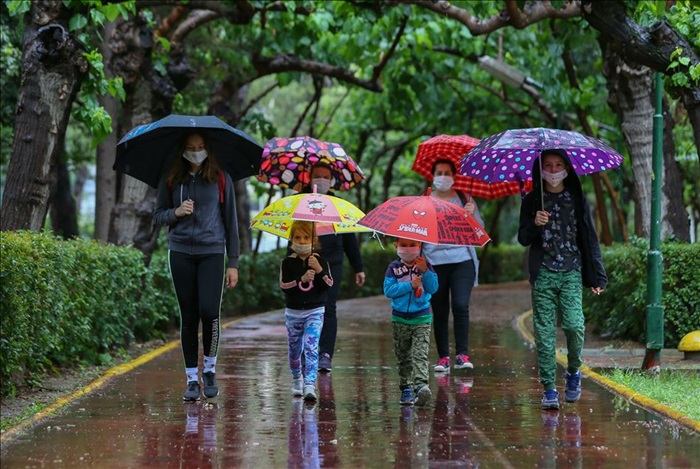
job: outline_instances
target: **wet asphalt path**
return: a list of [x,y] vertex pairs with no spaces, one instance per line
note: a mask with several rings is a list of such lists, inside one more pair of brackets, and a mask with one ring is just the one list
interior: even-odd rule
[[381,297],[340,302],[338,347],[332,374],[319,374],[319,401],[313,406],[291,397],[286,355],[286,334],[281,310],[243,319],[222,331],[221,353],[217,367],[220,396],[210,401],[187,404],[181,402],[184,385],[180,348],[169,351],[71,405],[5,444],[0,461],[3,469],[24,467],[185,468],[311,468],[318,467],[377,468],[468,467],[625,468],[700,467],[700,436],[636,407],[584,378],[582,399],[577,404],[564,404],[559,412],[540,411],[534,353],[512,327],[512,318],[529,307],[529,290],[521,285],[477,289],[473,293],[470,354],[476,366],[474,370],[453,370],[451,374],[431,376],[432,403],[424,408],[400,407],[387,300]]

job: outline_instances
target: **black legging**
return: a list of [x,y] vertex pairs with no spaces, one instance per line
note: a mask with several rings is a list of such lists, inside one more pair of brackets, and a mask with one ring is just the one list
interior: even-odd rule
[[198,334],[200,319],[202,324],[204,355],[212,357],[217,355],[220,332],[220,322],[219,318],[224,282],[224,254],[194,255],[171,251],[169,253],[170,269],[180,309],[181,325],[181,342],[186,368],[193,368],[198,366]]

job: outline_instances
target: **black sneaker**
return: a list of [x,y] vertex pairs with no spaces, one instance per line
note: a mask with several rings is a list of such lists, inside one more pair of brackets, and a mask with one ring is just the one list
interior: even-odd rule
[[214,372],[205,372],[202,374],[203,386],[203,394],[208,398],[215,398],[218,394],[218,388]]
[[327,353],[322,353],[319,359],[318,370],[322,372],[331,372],[332,370],[332,361],[331,356]]
[[183,396],[183,401],[197,401],[200,397],[200,384],[196,381],[189,381],[187,384],[187,389]]

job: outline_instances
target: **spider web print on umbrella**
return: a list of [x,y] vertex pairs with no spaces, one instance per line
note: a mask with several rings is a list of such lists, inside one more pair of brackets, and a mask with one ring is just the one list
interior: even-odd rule
[[526,181],[532,179],[532,168],[542,150],[551,149],[562,149],[566,150],[573,168],[578,175],[585,175],[619,167],[623,160],[622,155],[601,140],[572,131],[543,128],[529,128],[508,130],[485,138],[462,159],[460,173],[464,175],[490,182],[515,181]]
[[268,141],[264,146],[262,161],[257,178],[261,181],[300,192],[310,181],[310,172],[312,167],[317,164],[327,165],[331,171],[331,188],[335,190],[348,190],[365,178],[364,174],[361,169],[339,144],[331,142],[327,142],[306,136],[288,138],[276,137]]
[[405,196],[393,197],[372,210],[356,223],[386,235],[409,239],[432,244],[449,245],[484,246],[490,238],[478,221],[461,207],[426,195],[421,196]]

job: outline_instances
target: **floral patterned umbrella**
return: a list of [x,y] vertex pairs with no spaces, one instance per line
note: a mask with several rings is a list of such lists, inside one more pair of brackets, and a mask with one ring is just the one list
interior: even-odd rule
[[386,235],[399,237],[432,244],[447,245],[483,246],[491,239],[476,219],[465,210],[457,205],[430,196],[430,189],[427,195],[418,196],[405,196],[393,197],[367,213],[357,224]]
[[412,167],[413,171],[421,175],[429,182],[433,182],[432,170],[435,162],[441,159],[446,159],[453,162],[458,172],[455,176],[453,188],[458,191],[464,192],[473,196],[489,199],[494,199],[520,193],[529,192],[532,188],[532,181],[526,181],[523,188],[519,182],[497,182],[489,183],[476,178],[459,174],[460,160],[481,141],[467,135],[450,135],[442,134],[431,138],[419,144],[418,150]]
[[300,192],[310,181],[310,172],[312,167],[318,163],[324,164],[330,167],[332,176],[331,188],[337,190],[348,190],[365,178],[364,174],[361,169],[339,144],[318,140],[308,136],[290,138],[278,137],[273,138],[264,145],[258,180]]
[[460,174],[477,178],[487,182],[526,181],[532,179],[532,167],[543,149],[563,149],[567,151],[572,166],[577,174],[584,175],[619,167],[623,160],[622,155],[601,140],[572,131],[543,128],[529,128],[525,129],[513,129],[498,133],[484,139],[477,145],[462,159]]

